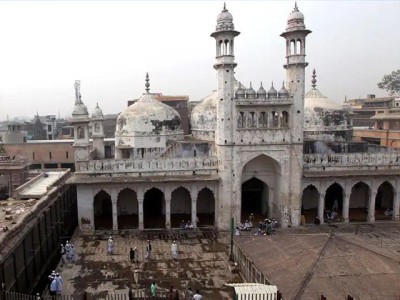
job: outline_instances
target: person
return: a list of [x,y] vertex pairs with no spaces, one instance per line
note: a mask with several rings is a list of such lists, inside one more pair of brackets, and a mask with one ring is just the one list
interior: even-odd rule
[[387,208],[384,213],[385,216],[392,216],[393,215],[393,211],[391,209]]
[[237,225],[235,232],[235,235],[238,236],[240,236],[240,229]]
[[130,249],[129,256],[131,263],[135,262],[135,252],[132,247]]
[[55,279],[57,283],[56,289],[56,293],[57,295],[61,295],[62,293],[63,285],[63,281],[60,275],[58,274],[60,273],[57,273]]
[[156,299],[156,285],[154,281],[153,281],[150,287],[150,295],[152,299]]
[[269,219],[267,222],[266,230],[266,234],[269,235],[272,233],[272,223]]
[[61,267],[65,264],[67,264],[66,255],[66,253],[65,248],[63,244],[61,244],[60,255],[61,253]]
[[184,220],[182,220],[180,225],[180,229],[182,230],[186,229],[186,226]]
[[171,284],[168,294],[168,299],[171,300],[173,299],[173,287]]
[[172,245],[171,246],[171,252],[172,256],[174,259],[178,258],[178,246],[176,242],[177,241],[173,241]]
[[188,287],[188,288],[185,294],[184,300],[193,300],[193,292],[191,287]]
[[56,278],[52,278],[52,280],[50,286],[50,295],[55,296],[57,293],[57,282]]
[[249,217],[249,221],[252,222],[254,221],[254,215],[252,212]]
[[76,249],[75,251],[74,245],[71,245],[70,256],[71,262],[74,263],[76,262],[77,258],[76,253]]
[[111,236],[108,240],[108,245],[107,250],[108,254],[113,254],[114,252],[114,242],[112,237]]
[[193,296],[193,300],[203,300],[203,298],[200,294],[199,290],[197,289],[195,294]]
[[247,219],[244,225],[244,230],[250,231],[251,229],[251,228],[250,224],[248,220]]
[[67,239],[65,246],[65,249],[67,262],[69,262],[71,258],[70,254],[71,246],[71,245]]
[[137,288],[139,285],[139,274],[138,270],[135,270],[134,273],[134,280]]
[[318,216],[316,216],[314,220],[314,224],[316,225],[320,225],[321,222]]
[[334,200],[332,208],[332,211],[337,211],[338,209],[338,201],[339,200],[335,199]]
[[190,222],[192,221],[188,221],[186,227],[186,229],[193,229],[194,228],[192,223]]
[[152,245],[151,244],[149,239],[146,247],[146,259],[150,260],[151,258]]

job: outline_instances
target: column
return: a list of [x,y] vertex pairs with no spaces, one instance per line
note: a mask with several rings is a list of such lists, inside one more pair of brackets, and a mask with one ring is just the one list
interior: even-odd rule
[[165,225],[166,229],[171,229],[171,195],[169,194],[165,194]]
[[118,230],[118,217],[117,206],[117,202],[116,200],[112,200],[112,214],[113,226],[113,230]]
[[343,201],[342,214],[342,218],[345,224],[349,222],[349,207],[351,191],[347,191],[345,188],[343,191]]
[[[397,221],[399,221],[400,217],[400,210],[399,212],[400,206],[400,192],[398,192],[398,189],[394,189],[393,198],[393,209],[392,220]],[[397,186],[400,187],[400,182],[397,182]]]
[[325,194],[323,193],[319,193],[318,211],[318,217],[320,220],[321,224],[325,223],[324,222],[324,218],[325,200]]
[[375,220],[375,208],[376,192],[377,194],[376,190],[373,190],[374,186],[375,185],[371,185],[371,189],[369,193],[369,203],[367,221],[370,222],[374,222]]
[[143,208],[144,196],[142,195],[140,195],[140,197],[138,193],[138,225],[139,230],[143,230],[144,228],[144,221]]

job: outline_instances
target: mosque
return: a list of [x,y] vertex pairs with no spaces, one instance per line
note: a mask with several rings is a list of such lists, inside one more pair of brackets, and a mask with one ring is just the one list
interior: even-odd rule
[[379,218],[399,220],[400,192],[400,153],[372,145],[352,141],[352,112],[350,107],[343,106],[325,97],[316,87],[316,74],[314,70],[311,90],[305,93],[306,38],[311,32],[304,24],[304,16],[296,5],[288,17],[286,29],[281,35],[286,46],[285,59],[286,81],[278,87],[271,86],[268,91],[261,84],[257,91],[250,84],[247,88],[233,75],[237,64],[235,60],[235,38],[241,33],[235,30],[232,14],[224,7],[218,16],[215,30],[210,36],[215,39],[216,50],[214,67],[217,77],[217,88],[194,107],[191,114],[191,135],[184,135],[179,114],[176,110],[158,101],[150,91],[150,78],[146,75],[145,92],[138,101],[126,108],[118,117],[112,158],[106,158],[103,126],[104,116],[98,105],[90,116],[81,98],[79,81],[75,85],[75,104],[71,120],[74,127],[75,173],[69,183],[77,186],[79,228],[84,231],[103,229],[121,230],[119,229],[177,228],[182,220],[190,220],[194,226],[214,226],[219,229],[229,229],[233,217],[235,223],[245,220],[251,212],[259,219],[267,217],[276,219],[284,226],[299,226],[304,215],[307,222],[317,216],[324,222],[327,210],[336,209],[341,222],[365,221],[372,222]]

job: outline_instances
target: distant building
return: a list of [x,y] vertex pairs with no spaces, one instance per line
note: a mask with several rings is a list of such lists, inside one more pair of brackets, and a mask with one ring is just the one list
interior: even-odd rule
[[2,143],[7,144],[15,144],[22,143],[26,142],[27,138],[27,132],[25,129],[25,124],[20,122],[12,121],[14,122],[8,122],[7,129],[7,131],[3,131],[1,134],[1,139]]

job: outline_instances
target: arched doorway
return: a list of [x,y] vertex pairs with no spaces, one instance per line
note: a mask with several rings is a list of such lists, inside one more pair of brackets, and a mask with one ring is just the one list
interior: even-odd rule
[[209,189],[208,188],[204,188],[198,193],[197,204],[197,214],[198,222],[197,226],[199,227],[204,226],[214,226],[215,222],[215,200],[213,192]]
[[309,185],[303,190],[302,199],[302,214],[303,216],[304,214],[306,223],[313,223],[316,216],[318,216],[318,215],[319,194],[317,188],[313,185]]
[[[328,222],[332,221],[336,221],[342,219],[343,199],[343,188],[336,182],[331,185],[330,185],[326,191],[325,195],[324,204],[324,219]],[[335,212],[337,215],[337,217],[332,219],[328,218],[330,217],[332,212]]]
[[244,222],[249,218],[250,214],[254,213],[254,222],[258,222],[266,218],[268,214],[269,207],[268,203],[269,197],[269,189],[267,185],[263,182],[255,177],[247,181],[242,184],[242,188],[241,217],[241,221]]
[[392,214],[393,212],[394,190],[392,184],[390,184],[390,183],[386,181],[380,185],[378,189],[375,201],[375,218],[376,220],[380,220],[391,219],[393,216],[385,211],[389,209]]
[[241,213],[240,216],[243,222],[248,219],[250,214],[254,213],[254,223],[257,223],[261,220],[265,219],[266,216],[280,219],[280,211],[278,208],[278,200],[280,196],[281,170],[280,164],[272,158],[262,154],[254,158],[245,164],[242,171]]
[[109,230],[113,228],[112,213],[112,207],[111,196],[105,191],[102,190],[96,194],[94,198],[93,208],[94,210],[94,226],[95,230]]
[[180,187],[172,191],[171,198],[171,228],[178,228],[183,220],[185,224],[189,221],[191,221],[191,199],[190,192],[186,188]]
[[369,201],[369,187],[366,183],[362,182],[357,182],[352,188],[350,197],[349,210],[349,222],[363,222],[367,221]]
[[118,196],[117,204],[118,224],[118,229],[133,229],[138,228],[138,204],[136,192],[128,188],[121,190]]
[[144,228],[165,228],[165,202],[164,195],[162,191],[156,188],[152,188],[144,194],[143,210],[144,224]]

